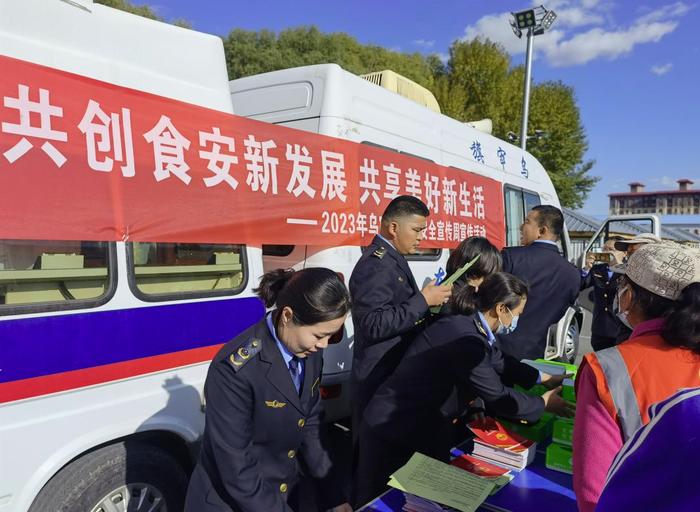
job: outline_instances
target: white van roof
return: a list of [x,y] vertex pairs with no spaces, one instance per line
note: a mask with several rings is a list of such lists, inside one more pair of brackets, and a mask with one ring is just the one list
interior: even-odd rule
[[[232,100],[235,114],[273,123],[283,124],[295,120],[314,118],[335,118],[371,127],[385,133],[396,134],[416,144],[436,148],[442,154],[440,165],[459,167],[498,179],[526,189],[535,190],[543,197],[545,203],[559,205],[558,200],[550,179],[543,167],[532,155],[509,143],[416,103],[346,71],[336,64],[323,64],[286,69],[237,79],[230,82]],[[485,162],[481,163],[474,158],[471,146],[476,142],[480,143]],[[321,122],[320,132],[332,136],[344,138],[337,130],[323,129],[335,124]],[[499,150],[505,152],[505,165],[500,163]],[[397,149],[410,152],[405,146]]]
[[85,0],[0,0],[0,47],[4,55],[126,87],[230,113],[231,107],[223,45],[220,38],[137,16]]

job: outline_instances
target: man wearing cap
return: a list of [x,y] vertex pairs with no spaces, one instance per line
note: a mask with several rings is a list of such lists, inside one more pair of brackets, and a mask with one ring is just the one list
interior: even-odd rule
[[642,233],[630,239],[617,240],[614,245],[614,248],[619,251],[625,251],[628,258],[641,247],[646,244],[655,243],[662,243],[661,238],[651,233]]
[[679,389],[700,386],[700,251],[672,243],[646,243],[633,252],[626,264],[611,269],[623,275],[618,284],[619,317],[633,328],[630,338],[619,345],[585,355],[576,380],[577,410],[574,428],[573,451],[574,487],[580,512],[594,511],[612,460],[625,441],[633,437],[638,429],[649,422],[649,406],[669,397]]
[[557,243],[563,231],[564,218],[560,209],[550,205],[540,205],[534,207],[528,214],[520,228],[522,247],[508,247],[503,250],[503,271],[513,274],[527,283],[529,287],[527,306],[520,317],[517,330],[510,334],[497,336],[503,352],[517,359],[534,359],[544,357],[549,327],[563,317],[569,306],[574,304],[580,291],[580,272],[561,255]]
[[[615,245],[617,241],[622,240],[618,237],[611,237],[606,240],[603,246],[603,252],[610,255],[610,263],[602,262],[595,263],[587,258],[586,267],[581,270],[581,290],[592,287],[593,302],[594,304],[591,331],[591,344],[594,350],[601,350],[615,345],[620,340],[627,339],[631,331],[617,318],[614,301],[616,296],[619,274],[613,273],[610,267],[621,263],[626,252],[616,250]],[[590,252],[588,256],[594,256]]]

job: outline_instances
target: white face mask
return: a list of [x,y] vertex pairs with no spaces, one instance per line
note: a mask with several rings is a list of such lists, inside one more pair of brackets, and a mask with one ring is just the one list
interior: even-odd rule
[[506,308],[508,313],[511,315],[511,321],[510,325],[506,326],[499,318],[499,325],[496,331],[496,334],[511,334],[517,327],[518,320],[520,315],[514,315],[509,308]]
[[633,328],[629,322],[628,315],[628,311],[620,311],[619,305],[620,303],[619,296],[627,290],[628,286],[626,286],[619,290],[616,294],[613,304],[613,310],[618,318],[627,328],[631,329]]

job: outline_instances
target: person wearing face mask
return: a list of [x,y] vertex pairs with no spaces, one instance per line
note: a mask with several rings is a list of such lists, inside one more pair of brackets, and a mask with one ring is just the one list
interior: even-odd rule
[[595,509],[612,461],[624,442],[633,437],[638,429],[649,422],[649,406],[664,400],[680,389],[700,386],[700,251],[671,243],[650,244],[642,246],[631,255],[626,264],[612,270],[624,274],[618,285],[619,319],[633,329],[631,337],[620,345],[585,355],[576,380],[577,410],[574,428],[573,461],[574,486],[580,511],[587,512]]
[[265,511],[288,512],[299,510],[300,500],[298,485],[302,470],[318,482],[320,504],[337,512],[352,512],[341,491],[342,483],[320,441],[319,435],[321,355],[331,336],[341,328],[350,310],[350,299],[347,289],[335,272],[324,268],[308,268],[300,271],[281,270],[265,273],[256,291],[267,307],[277,306],[266,317],[223,346],[212,361],[205,384],[206,420],[200,456],[189,483],[185,512],[254,512]]
[[[390,475],[408,461],[415,451],[443,461],[449,460],[450,447],[467,436],[463,430],[460,439],[450,418],[444,415],[442,406],[457,386],[464,407],[477,396],[484,401],[488,413],[516,420],[537,421],[545,409],[565,416],[572,416],[572,408],[558,395],[563,376],[542,375],[535,369],[503,354],[496,343],[495,334],[514,330],[527,299],[527,286],[514,275],[498,272],[485,277],[472,270],[464,285],[457,287],[449,304],[451,311],[442,315],[415,339],[396,370],[379,389],[367,407],[360,430],[360,457],[357,506],[369,501],[382,492]],[[541,397],[528,395],[510,387],[515,384],[529,388],[539,381],[552,389]]]

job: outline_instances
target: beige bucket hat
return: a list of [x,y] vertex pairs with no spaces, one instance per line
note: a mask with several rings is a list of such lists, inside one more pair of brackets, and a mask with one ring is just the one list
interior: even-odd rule
[[688,285],[695,282],[700,282],[700,250],[690,248],[671,242],[647,243],[630,256],[626,263],[610,269],[614,272],[624,274],[634,283],[655,294],[673,300],[677,300],[682,290]]

